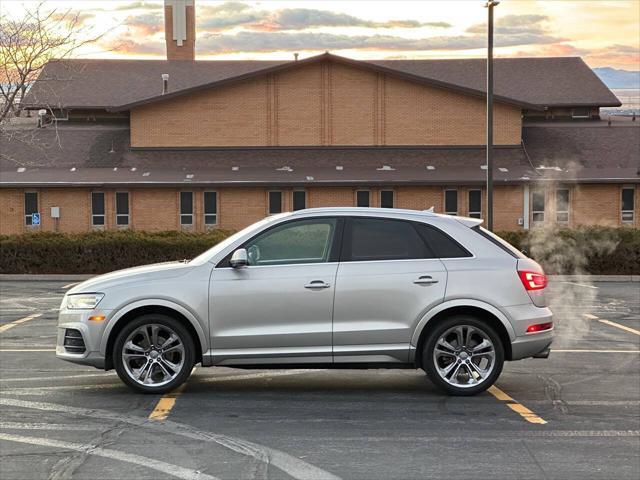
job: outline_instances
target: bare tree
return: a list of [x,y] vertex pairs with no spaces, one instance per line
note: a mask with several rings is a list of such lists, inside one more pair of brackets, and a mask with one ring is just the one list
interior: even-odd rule
[[22,18],[16,19],[11,18],[5,13],[0,13],[0,125],[13,116],[19,114],[21,101],[49,60],[69,58],[81,47],[98,41],[105,34],[93,35],[90,28],[83,26],[80,14],[68,10],[61,12],[55,9],[51,10],[45,9],[43,1],[33,9],[26,9]]

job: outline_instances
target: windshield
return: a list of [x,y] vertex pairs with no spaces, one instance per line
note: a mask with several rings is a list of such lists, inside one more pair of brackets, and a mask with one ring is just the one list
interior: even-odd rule
[[193,259],[188,263],[195,265],[201,265],[209,261],[213,257],[231,245],[244,236],[252,232],[261,230],[264,226],[284,217],[290,215],[290,212],[269,216],[228,237],[222,241]]

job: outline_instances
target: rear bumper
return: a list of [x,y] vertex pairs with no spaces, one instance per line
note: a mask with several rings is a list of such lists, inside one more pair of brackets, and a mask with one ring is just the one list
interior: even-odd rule
[[546,358],[548,352],[547,351],[553,340],[553,329],[547,330],[541,332],[526,334],[527,326],[538,324],[553,322],[553,314],[549,308],[543,307],[543,308],[530,304],[506,308],[515,332],[516,336],[511,343],[511,355],[510,360],[517,360],[531,357]]

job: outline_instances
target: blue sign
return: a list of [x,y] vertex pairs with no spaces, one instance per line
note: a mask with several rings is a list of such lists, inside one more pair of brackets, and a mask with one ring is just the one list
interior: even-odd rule
[[40,225],[40,214],[38,213],[33,213],[32,216],[32,225]]

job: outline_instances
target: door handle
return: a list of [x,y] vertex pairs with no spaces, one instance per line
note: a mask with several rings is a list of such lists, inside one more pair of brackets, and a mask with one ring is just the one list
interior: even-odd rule
[[325,282],[321,280],[315,280],[304,285],[304,288],[311,289],[322,289],[329,288],[330,284]]
[[425,285],[430,284],[434,284],[440,282],[436,279],[434,279],[430,276],[420,276],[418,279],[414,280],[413,284]]

